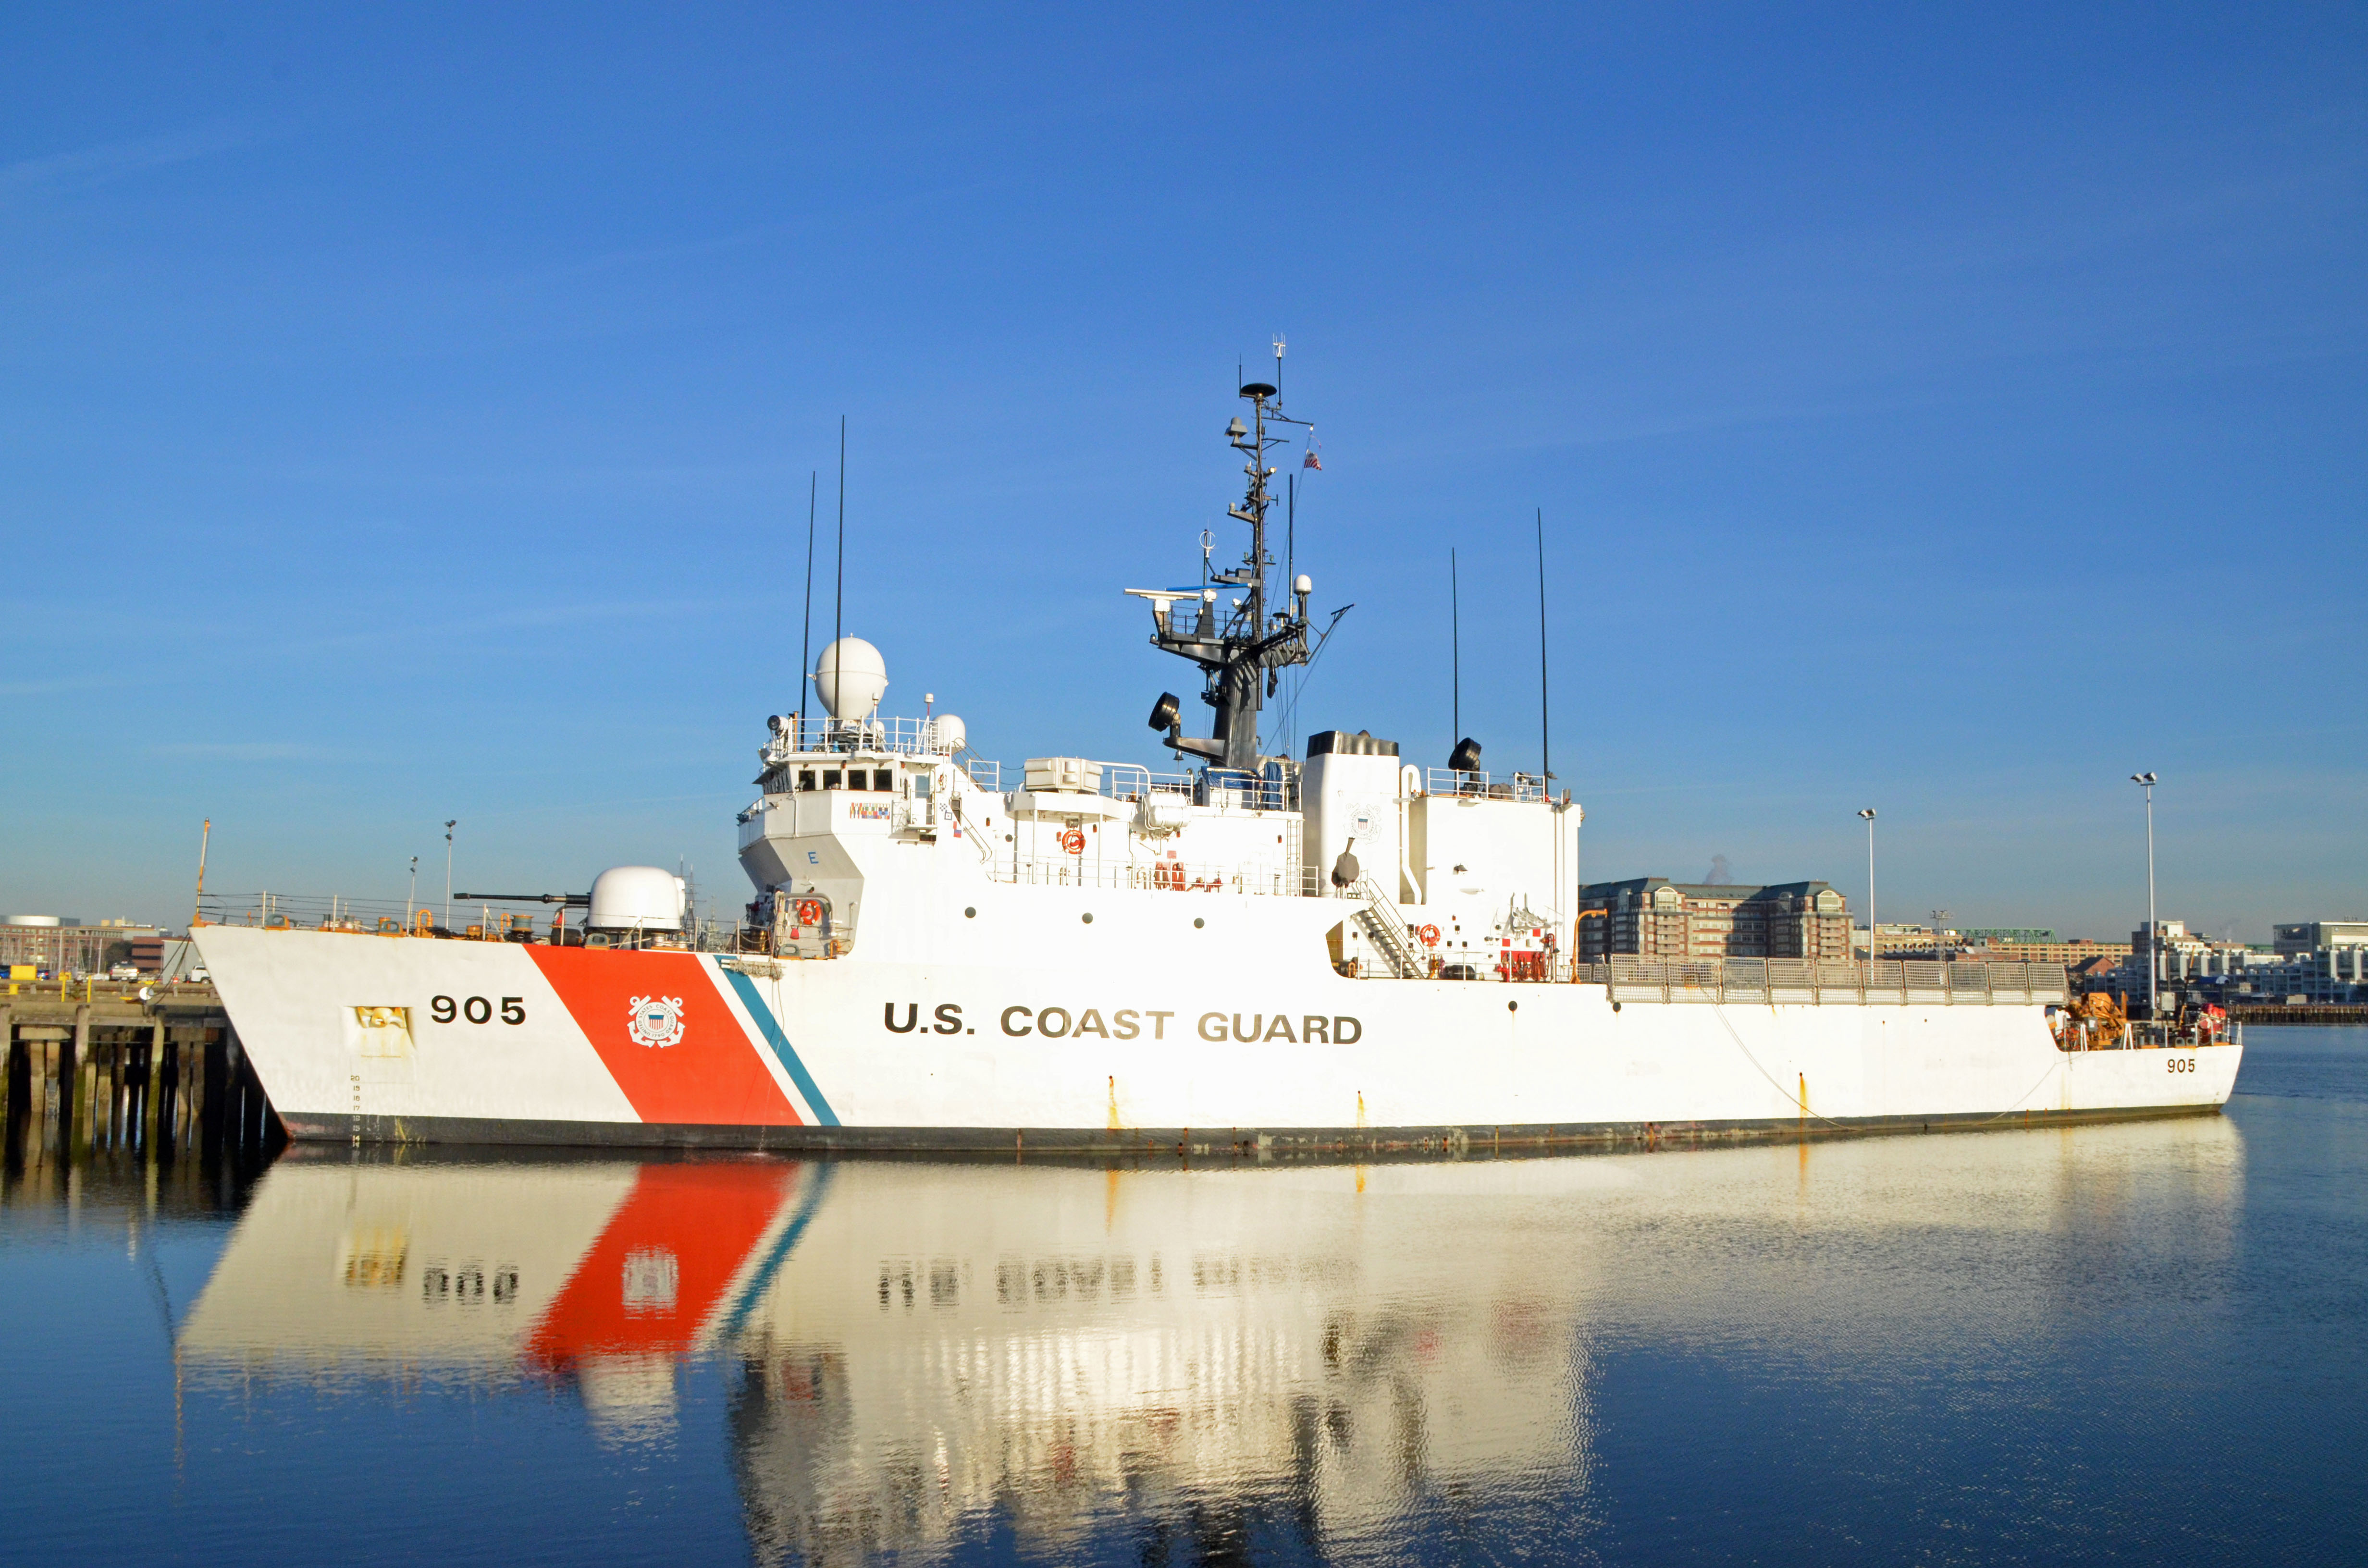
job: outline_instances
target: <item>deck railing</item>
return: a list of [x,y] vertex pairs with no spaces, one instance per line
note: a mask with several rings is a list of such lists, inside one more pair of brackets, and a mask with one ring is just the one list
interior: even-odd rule
[[1518,772],[1504,780],[1494,779],[1489,773],[1431,767],[1426,772],[1426,791],[1432,795],[1458,795],[1531,801],[1546,799],[1543,780]]
[[1006,855],[986,866],[991,881],[1026,886],[1288,897],[1300,892],[1301,872],[1281,867],[1258,868],[1228,863],[1096,861],[1088,858],[1061,855],[1013,858]]
[[1611,999],[1679,1003],[1884,1003],[1906,1005],[1995,1005],[2064,1004],[2068,993],[2063,966],[2024,963],[1885,962],[1874,964],[1778,959],[1721,959],[1661,960],[1620,955],[1606,962],[1576,965],[1574,978],[1581,983],[1607,984]]

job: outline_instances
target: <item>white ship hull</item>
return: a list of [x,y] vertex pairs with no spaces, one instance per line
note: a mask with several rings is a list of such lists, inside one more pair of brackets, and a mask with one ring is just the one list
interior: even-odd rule
[[[290,1134],[306,1140],[1104,1153],[1380,1153],[2004,1124],[2215,1110],[2232,1091],[2240,1047],[2063,1052],[2036,1003],[1614,1003],[1606,985],[1344,979],[1309,960],[1293,926],[1323,915],[1324,900],[1190,900],[1226,923],[1271,923],[1271,932],[1234,932],[1224,978],[1192,979],[1173,899],[1109,893],[1097,926],[1073,925],[1052,961],[788,961],[214,926],[197,934],[246,1053]],[[1006,900],[1076,920],[1075,894],[1001,889]]]
[[[1351,1153],[1971,1124],[2209,1110],[2232,1091],[2238,1048],[2062,1052],[2044,1012],[2064,985],[2017,966],[1851,983],[1845,900],[1822,881],[1755,888],[1752,912],[1727,903],[1728,937],[1691,936],[1685,903],[1736,891],[1645,881],[1585,905],[1577,877],[1581,806],[1545,772],[1491,776],[1470,736],[1428,772],[1366,730],[1309,733],[1304,761],[1262,751],[1258,716],[1283,672],[1315,659],[1308,575],[1269,592],[1269,455],[1290,427],[1270,384],[1248,382],[1227,436],[1249,483],[1228,515],[1250,527],[1242,563],[1221,571],[1206,551],[1196,587],[1128,590],[1151,603],[1154,645],[1199,670],[1214,733],[1186,736],[1178,698],[1163,692],[1149,721],[1190,774],[1077,757],[1031,757],[1010,790],[952,713],[883,718],[884,660],[860,638],[835,639],[810,672],[828,718],[769,718],[753,801],[736,815],[739,858],[757,895],[729,941],[756,959],[689,951],[683,882],[656,867],[611,867],[583,894],[486,895],[475,934],[529,935],[491,903],[562,903],[551,943],[434,939],[412,908],[383,935],[207,926],[195,936],[272,1106],[298,1139],[1008,1151]],[[1726,988],[1634,994],[1571,959],[1693,953],[1797,953],[1761,966],[1748,1001]]]

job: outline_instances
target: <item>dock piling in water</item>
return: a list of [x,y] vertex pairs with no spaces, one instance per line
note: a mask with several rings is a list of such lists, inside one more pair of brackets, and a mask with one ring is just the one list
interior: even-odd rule
[[274,1148],[281,1136],[272,1109],[211,986],[176,986],[143,1000],[131,989],[0,997],[0,1125],[5,1125],[5,1173],[10,1187],[50,1191],[92,1160],[142,1165],[151,1191],[181,1165],[193,1172],[222,1162],[249,1163]]

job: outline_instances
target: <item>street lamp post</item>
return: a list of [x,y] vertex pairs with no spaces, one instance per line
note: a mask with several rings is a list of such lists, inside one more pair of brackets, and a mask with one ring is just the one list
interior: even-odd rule
[[410,857],[410,890],[407,895],[403,925],[407,928],[413,924],[413,913],[416,903],[416,873],[418,856]]
[[2145,793],[2146,825],[2148,904],[2147,933],[2149,1022],[2158,1017],[2158,980],[2161,965],[2158,923],[2156,903],[2156,881],[2154,860],[2154,834],[2151,805],[2151,792],[2158,779],[2153,771],[2131,775],[2131,781],[2140,784]]
[[1857,814],[1867,824],[1869,875],[1868,915],[1869,923],[1869,956],[1867,975],[1869,986],[1873,983],[1875,971],[1874,967],[1879,952],[1876,919],[1874,858],[1874,825],[1877,813],[1874,808],[1862,808]]
[[445,928],[448,933],[451,930],[450,907],[451,903],[452,859],[453,830],[457,824],[457,818],[445,823],[448,851],[447,881],[445,905]]

